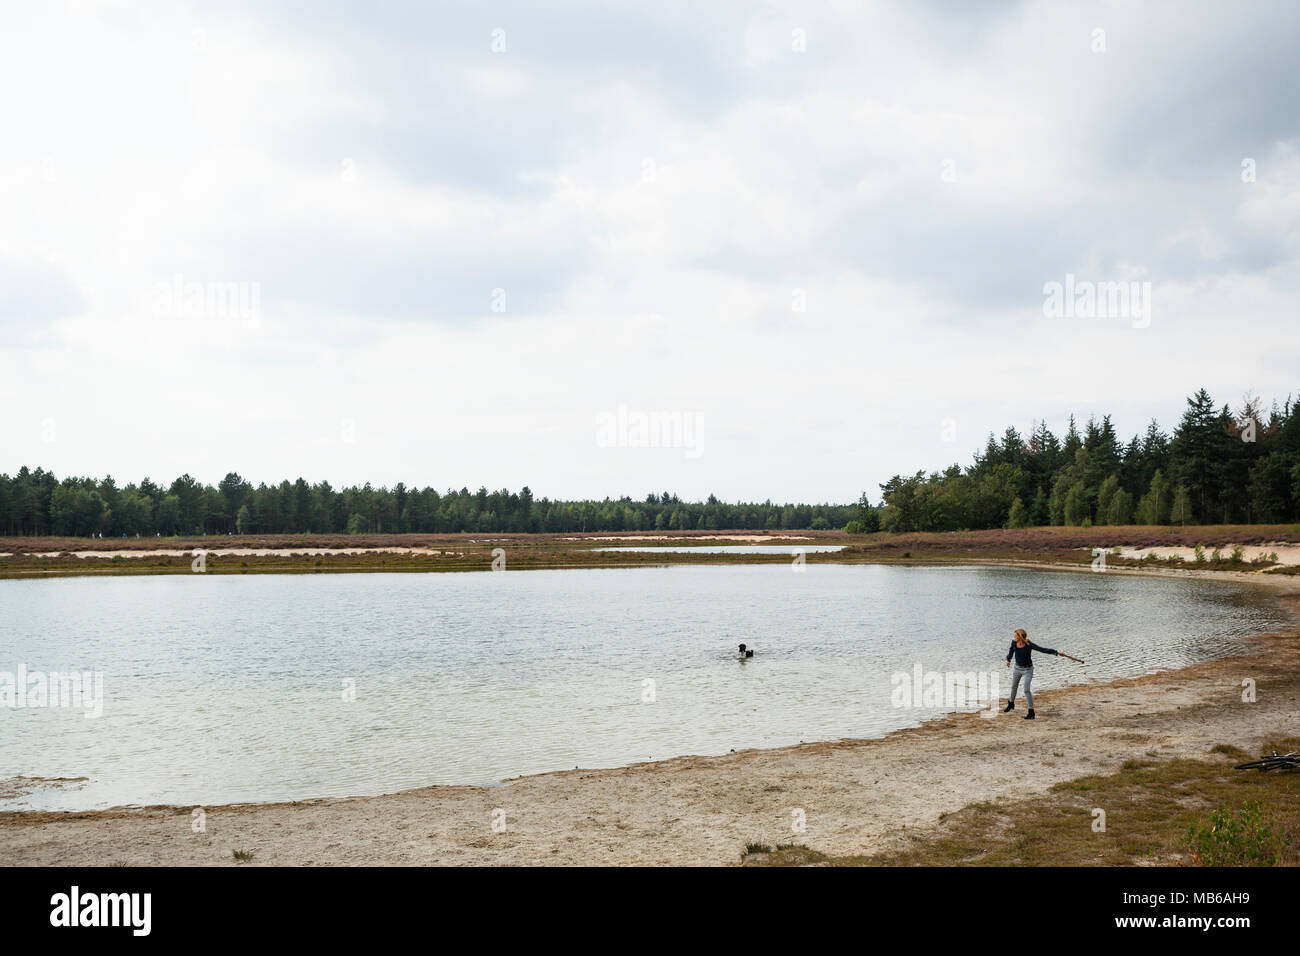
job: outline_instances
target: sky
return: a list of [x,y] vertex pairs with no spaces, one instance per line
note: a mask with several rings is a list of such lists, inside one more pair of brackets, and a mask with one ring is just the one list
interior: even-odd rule
[[168,482],[183,471],[213,485],[231,470],[250,480],[520,488],[559,499],[675,492],[686,498],[851,502],[896,474],[968,464],[988,433],[1110,413],[1121,436],[1176,422],[1188,393],[1205,386],[1221,404],[1299,396],[1300,174],[1300,5],[1288,3],[655,3],[258,3],[47,3],[10,8],[0,44],[0,472],[41,465],[58,473]]

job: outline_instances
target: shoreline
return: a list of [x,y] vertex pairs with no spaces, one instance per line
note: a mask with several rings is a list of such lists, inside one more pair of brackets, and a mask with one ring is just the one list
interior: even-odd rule
[[[254,864],[722,864],[739,862],[739,849],[750,840],[803,843],[818,851],[838,855],[880,852],[970,803],[1043,791],[1055,782],[1110,771],[1137,757],[1204,756],[1214,745],[1228,743],[1249,750],[1300,720],[1300,592],[1287,577],[1231,572],[1107,568],[1107,573],[1187,576],[1269,585],[1290,621],[1281,631],[1247,637],[1242,652],[1185,667],[1102,683],[1083,683],[1040,693],[1039,720],[983,719],[973,713],[950,713],[876,738],[844,739],[738,751],[719,756],[687,755],[609,768],[560,770],[509,778],[494,786],[436,785],[380,795],[205,806],[206,831],[192,832],[192,806],[160,805],[81,811],[0,811],[0,856],[13,865],[207,865],[232,863],[233,850],[252,851]],[[1241,675],[1259,675],[1260,702],[1240,702]],[[807,830],[792,836],[789,820],[795,810],[806,814]],[[1040,570],[1085,571],[1087,566],[1022,564]],[[505,832],[492,830],[493,814],[504,812]]]
[[[1181,528],[1132,526],[1087,528],[1038,527],[1033,529],[852,535],[839,531],[722,531],[609,533],[429,534],[222,536],[160,539],[0,538],[0,580],[77,576],[124,576],[194,574],[317,574],[385,572],[426,573],[695,565],[781,564],[803,549],[836,544],[838,552],[803,551],[807,563],[934,565],[1002,563],[1038,567],[1062,565],[1088,569],[1099,551],[1106,550],[1106,571],[1139,568],[1197,574],[1206,570],[1241,572],[1258,576],[1300,574],[1300,526],[1256,525]],[[611,543],[680,549],[668,552],[601,549]],[[764,542],[780,549],[770,554],[745,553],[745,546]],[[729,554],[708,551],[720,544],[741,549]]]
[[[609,570],[701,566],[779,565],[790,562],[790,554],[721,554],[713,551],[696,554],[639,552],[610,560],[542,562],[531,561],[509,568],[514,571],[561,570]],[[900,558],[848,555],[838,552],[807,552],[804,561],[821,565],[928,567],[963,567],[967,566],[1010,567],[1036,570],[1093,573],[1088,562],[1036,559],[1011,556],[931,556]],[[1289,565],[1261,569],[1159,565],[1147,563],[1107,564],[1104,573],[1160,577],[1214,579],[1242,582],[1285,583],[1291,578],[1300,578],[1300,574]],[[262,565],[244,568],[210,567],[203,573],[214,576],[248,575],[493,573],[490,566],[416,566],[388,565],[313,567],[290,564],[286,566]],[[159,577],[195,574],[189,567],[189,553],[182,558],[187,566],[162,569],[155,567],[55,567],[44,569],[0,570],[0,580],[32,580],[79,577]]]

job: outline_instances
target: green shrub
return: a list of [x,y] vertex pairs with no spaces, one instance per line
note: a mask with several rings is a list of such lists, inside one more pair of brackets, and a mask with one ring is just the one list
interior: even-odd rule
[[1194,863],[1205,866],[1272,866],[1278,863],[1291,841],[1290,837],[1263,821],[1258,804],[1249,803],[1233,813],[1222,807],[1214,811],[1207,827],[1187,827],[1187,844]]

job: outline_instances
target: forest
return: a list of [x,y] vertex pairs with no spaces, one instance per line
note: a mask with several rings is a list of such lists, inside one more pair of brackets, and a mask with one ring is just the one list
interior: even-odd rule
[[526,485],[518,491],[416,488],[398,482],[393,488],[364,486],[335,489],[327,482],[309,483],[303,479],[254,486],[232,471],[214,487],[200,483],[186,473],[165,486],[146,479],[119,488],[113,478],[57,478],[52,472],[24,467],[14,476],[0,475],[0,532],[8,535],[107,536],[223,534],[542,532],[839,528],[858,514],[855,506],[723,502],[711,495],[703,502],[687,502],[672,493],[650,494],[640,501],[629,498],[570,501],[536,498]]
[[287,481],[255,485],[231,471],[214,488],[185,474],[165,486],[146,479],[119,487],[113,478],[57,477],[46,469],[22,467],[15,475],[0,474],[0,532],[12,536],[135,536],[213,534],[575,532],[721,530],[792,530],[844,528],[851,533],[971,530],[1038,526],[1165,525],[1296,522],[1300,517],[1300,399],[1273,406],[1266,415],[1259,401],[1248,395],[1236,413],[1201,389],[1188,398],[1181,419],[1169,435],[1153,420],[1143,433],[1122,444],[1108,415],[1079,427],[1071,415],[1062,439],[1040,422],[1026,436],[1009,426],[1000,438],[992,434],[969,466],[894,477],[881,486],[882,502],[874,506],[865,492],[854,504],[727,503],[711,495],[704,501],[685,501],[670,492],[650,493],[643,499],[564,500],[534,497],[531,490],[450,489],[356,486],[335,489],[327,482]]
[[1153,419],[1144,433],[1122,443],[1108,416],[1090,419],[1081,431],[1072,416],[1061,439],[1038,422],[1027,437],[1008,427],[1000,439],[990,434],[985,447],[965,469],[955,464],[942,472],[897,475],[882,486],[883,508],[862,513],[860,525],[850,525],[850,531],[908,531],[940,531],[1041,526],[1166,525],[1294,522],[1300,515],[1300,400],[1274,405],[1266,415],[1259,400],[1248,395],[1235,413],[1226,405],[1219,408],[1206,390],[1201,389],[1187,399],[1180,421],[1169,435]]

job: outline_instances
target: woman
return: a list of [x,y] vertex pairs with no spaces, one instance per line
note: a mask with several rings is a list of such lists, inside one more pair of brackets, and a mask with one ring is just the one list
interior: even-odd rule
[[1006,657],[1006,666],[1010,667],[1013,654],[1016,662],[1013,672],[1010,692],[1008,703],[1003,712],[1009,712],[1014,709],[1014,702],[1020,682],[1023,678],[1025,695],[1028,711],[1024,719],[1035,719],[1035,713],[1031,687],[1033,672],[1031,652],[1036,650],[1045,654],[1059,655],[1058,650],[1037,646],[1027,639],[1027,632],[1023,629],[1016,629],[1013,634],[1013,640]]

